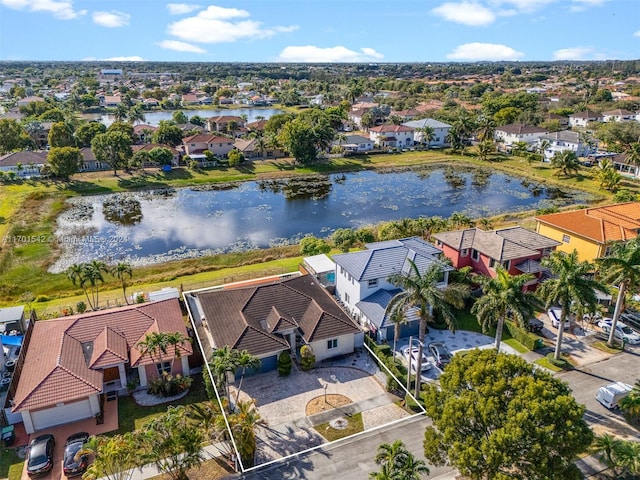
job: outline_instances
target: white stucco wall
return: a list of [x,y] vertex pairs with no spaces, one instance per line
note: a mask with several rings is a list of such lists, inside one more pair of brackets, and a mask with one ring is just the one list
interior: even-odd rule
[[313,349],[316,356],[316,362],[329,358],[354,352],[354,342],[355,336],[352,334],[348,334],[335,338],[337,338],[337,347],[335,348],[327,349],[329,339],[315,341],[310,344]]

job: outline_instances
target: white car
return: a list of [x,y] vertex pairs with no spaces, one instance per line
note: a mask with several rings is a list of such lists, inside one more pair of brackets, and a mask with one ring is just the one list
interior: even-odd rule
[[[554,328],[559,328],[562,311],[560,307],[553,307],[548,310],[547,314]],[[563,330],[569,329],[570,325],[570,318],[566,318]]]
[[[616,327],[614,337],[625,342],[629,344],[635,345],[640,343],[640,335],[636,332],[630,327],[624,323],[620,321],[616,322]],[[603,321],[599,322],[599,325],[605,333],[610,333],[612,325],[612,321],[607,322]]]
[[[411,365],[412,372],[415,372],[418,361],[419,348],[416,346],[411,347],[407,346],[402,349],[402,353],[404,357]],[[432,366],[428,359],[423,349],[421,371],[425,371],[430,370]]]

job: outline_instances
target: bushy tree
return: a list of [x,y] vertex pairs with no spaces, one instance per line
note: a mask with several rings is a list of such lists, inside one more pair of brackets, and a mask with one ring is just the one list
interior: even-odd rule
[[328,253],[332,248],[327,244],[325,240],[317,238],[313,236],[305,236],[300,242],[301,255],[316,255],[324,253]]
[[48,136],[48,142],[51,147],[71,147],[76,145],[73,128],[67,122],[57,122],[52,124]]
[[78,148],[74,147],[52,147],[48,153],[47,158],[47,162],[53,175],[67,181],[69,180],[70,176],[78,172],[82,161],[82,156]]
[[277,362],[277,369],[279,376],[288,376],[291,372],[292,366],[292,362],[290,354],[288,350],[284,350],[279,354]]
[[4,154],[16,150],[21,149],[30,140],[28,135],[20,123],[17,120],[4,118],[0,120],[0,154]]
[[233,167],[238,166],[243,163],[245,159],[244,154],[240,151],[236,149],[233,149],[227,154],[229,166]]
[[109,132],[97,135],[92,142],[92,151],[97,160],[109,164],[117,176],[117,169],[127,168],[129,164],[129,160],[132,156],[131,141],[130,137],[123,133],[118,131]]
[[586,408],[576,402],[567,384],[534,367],[519,357],[498,353],[494,350],[476,350],[454,357],[440,378],[441,389],[429,384],[424,395],[427,414],[433,421],[433,425],[425,430],[424,454],[433,465],[450,465],[456,467],[462,475],[471,479],[495,479],[546,480],[550,478],[575,479],[582,478],[574,463],[577,456],[587,450],[593,439],[593,434],[583,417]]
[[78,147],[87,147],[91,146],[91,142],[95,136],[102,133],[106,133],[107,127],[103,123],[97,122],[92,121],[81,125],[76,129],[75,134],[76,143]]
[[174,147],[182,143],[183,133],[181,129],[172,123],[165,121],[161,121],[158,127],[154,132],[152,138],[153,143],[164,145],[168,145]]
[[312,369],[315,365],[316,361],[316,357],[314,352],[312,348],[308,345],[302,345],[300,352],[300,366],[303,371],[308,371]]

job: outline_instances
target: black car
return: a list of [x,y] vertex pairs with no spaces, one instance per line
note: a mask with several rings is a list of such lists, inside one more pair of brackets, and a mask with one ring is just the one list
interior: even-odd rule
[[437,342],[432,342],[428,344],[428,348],[431,354],[434,358],[436,365],[440,368],[442,368],[450,363],[452,356],[447,347],[443,343]]
[[54,436],[50,434],[44,434],[32,440],[29,445],[27,467],[27,473],[30,477],[34,477],[44,475],[51,471],[53,467],[53,454],[55,442]]
[[69,477],[83,474],[87,470],[88,460],[87,455],[80,455],[76,460],[76,455],[85,445],[89,438],[89,434],[85,432],[79,432],[68,437],[65,446],[63,465],[63,471],[66,476]]
[[539,333],[542,331],[544,324],[542,321],[537,318],[533,318],[529,320],[528,324],[528,328],[530,332],[535,333]]

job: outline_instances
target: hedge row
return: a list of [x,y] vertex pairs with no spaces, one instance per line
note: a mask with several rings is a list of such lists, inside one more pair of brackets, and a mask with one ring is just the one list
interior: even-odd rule
[[[377,358],[376,362],[381,369],[386,374],[387,370],[381,367],[380,363],[383,363],[393,375],[406,385],[407,368],[403,364],[395,363],[392,354],[391,347],[387,344],[378,345],[371,339],[365,336],[365,342],[370,349],[374,352]],[[396,391],[401,389],[401,386],[397,384],[393,377],[387,374],[387,391]]]
[[532,333],[526,331],[518,326],[514,323],[506,320],[505,325],[511,336],[527,348],[532,351],[543,347],[543,343],[541,339],[536,335]]

